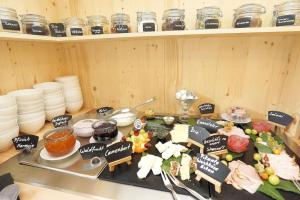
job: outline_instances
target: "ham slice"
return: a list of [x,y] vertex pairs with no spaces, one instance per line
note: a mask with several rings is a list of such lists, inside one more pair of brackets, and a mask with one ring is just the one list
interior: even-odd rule
[[247,135],[246,135],[242,129],[235,126],[234,126],[229,130],[227,130],[223,128],[224,129],[219,129],[218,132],[220,134],[225,135],[229,137],[229,136],[234,135],[240,136],[240,137],[249,139],[251,137]]
[[227,178],[226,177],[226,181],[228,184],[232,184],[235,188],[240,189],[244,189],[250,193],[252,194],[256,192],[260,185],[263,183],[257,173],[255,169],[251,166],[246,164],[241,161],[233,161],[229,163],[229,168],[231,171]]

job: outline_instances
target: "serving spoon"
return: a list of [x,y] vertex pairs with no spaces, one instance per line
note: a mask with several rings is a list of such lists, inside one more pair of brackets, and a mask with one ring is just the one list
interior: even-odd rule
[[9,185],[3,189],[1,190],[0,195],[0,199],[3,200],[15,200],[17,199],[20,192],[19,188],[16,184],[13,184]]
[[153,97],[149,99],[144,102],[137,105],[131,108],[125,108],[120,111],[124,112],[129,112],[130,110],[134,110],[138,107],[148,104],[156,100],[156,97]]

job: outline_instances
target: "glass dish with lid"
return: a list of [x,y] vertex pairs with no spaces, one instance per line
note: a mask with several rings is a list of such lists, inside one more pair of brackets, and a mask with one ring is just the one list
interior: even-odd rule
[[87,17],[87,21],[89,34],[95,35],[102,34],[108,34],[109,32],[109,25],[108,21],[106,17],[101,15],[92,15]]
[[131,32],[130,21],[130,16],[128,14],[122,13],[116,13],[111,16],[111,33],[127,33]]
[[277,5],[274,6],[273,16],[272,25],[275,26],[289,26],[293,25],[297,26],[300,25],[300,1],[298,0],[294,0],[290,1],[287,1],[281,4]]
[[72,17],[65,19],[64,23],[66,28],[66,34],[68,37],[71,36],[81,36],[86,35],[86,25],[84,20],[78,17]]
[[164,11],[163,18],[162,30],[165,31],[181,30],[185,30],[185,24],[184,20],[185,16],[185,10],[183,9],[169,9]]
[[157,25],[156,14],[155,12],[147,11],[139,11],[141,12],[137,12],[137,32],[150,32],[157,31]]
[[18,33],[21,32],[20,24],[16,10],[11,8],[5,7],[0,7],[0,19],[1,23],[0,26],[0,31],[7,32],[14,32]]
[[261,15],[265,13],[266,13],[266,8],[263,6],[259,4],[244,4],[235,10],[233,23],[233,27],[238,28],[256,27],[260,27],[262,26],[262,22]]
[[49,29],[47,21],[45,17],[45,16],[34,14],[23,14],[25,15],[21,15],[22,28],[24,33],[35,35],[49,35]]
[[211,6],[213,7],[206,7],[199,9],[197,9],[197,14],[196,29],[216,29],[221,27],[221,21],[222,13],[219,7]]

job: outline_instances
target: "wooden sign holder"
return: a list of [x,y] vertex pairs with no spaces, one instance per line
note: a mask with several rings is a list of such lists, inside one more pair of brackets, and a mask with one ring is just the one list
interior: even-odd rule
[[[202,178],[213,184],[215,187],[215,191],[219,193],[221,193],[221,187],[222,183],[214,179],[202,172],[198,170],[196,170],[195,174],[197,175],[196,178],[197,181],[200,181]],[[219,157],[214,155],[209,155],[213,157],[214,157],[219,160]]]
[[192,143],[193,144],[198,147],[200,148],[200,153],[204,153],[204,145],[200,143],[190,139],[188,139],[187,147],[191,147]]
[[112,162],[110,163],[108,163],[110,173],[111,172],[112,172],[114,171],[116,166],[126,162],[128,165],[132,165],[131,164],[132,157],[130,156],[126,157]]
[[209,155],[214,156],[212,155],[218,156],[222,156],[227,154],[228,152],[228,150],[227,149],[223,149],[225,150],[218,151],[207,153]]

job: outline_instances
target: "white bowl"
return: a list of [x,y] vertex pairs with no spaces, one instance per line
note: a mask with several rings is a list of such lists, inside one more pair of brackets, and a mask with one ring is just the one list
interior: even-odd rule
[[81,96],[76,96],[78,97],[66,98],[65,100],[66,104],[71,104],[76,102],[83,101],[83,97]]
[[21,106],[22,107],[40,104],[44,104],[44,100],[43,98],[39,98],[39,99],[27,101],[18,101],[17,104],[19,108]]
[[45,120],[46,116],[43,116],[43,117],[35,119],[29,121],[19,122],[20,132],[31,134],[38,132],[44,125],[45,124]]
[[42,98],[42,92],[38,90],[34,89],[22,89],[24,90],[19,90],[13,91],[8,93],[8,95],[10,95],[16,98],[17,104],[18,102],[27,101],[32,101],[37,100]]
[[111,117],[111,119],[113,119],[117,121],[117,126],[119,127],[123,127],[131,125],[135,120],[137,116],[136,115],[135,113],[130,112],[126,112],[124,113],[120,113]]
[[82,108],[83,104],[83,101],[76,101],[78,102],[67,103],[66,108],[67,112],[72,113],[74,113],[78,111]]
[[62,87],[64,91],[69,89],[73,89],[74,87],[74,89],[82,87],[80,86],[80,82],[78,81],[75,82],[74,80],[74,82],[70,82],[62,83]]
[[54,93],[62,90],[62,85],[60,83],[54,82],[43,82],[45,83],[41,83],[33,85],[33,88],[36,89],[43,91],[43,95],[44,94]]
[[7,107],[16,105],[16,101],[15,98],[9,95],[3,95],[1,96],[0,97],[0,108],[5,108]]
[[61,103],[63,104],[60,104],[52,106],[45,107],[45,111],[47,112],[48,111],[56,110],[62,108],[66,108],[66,104],[65,103]]
[[40,107],[36,107],[29,109],[20,109],[19,107],[18,111],[18,115],[28,114],[35,113],[44,112],[45,110],[44,106],[38,106]]
[[16,116],[17,114],[17,105],[15,105],[10,107],[4,108],[0,108],[0,116]]
[[41,112],[33,113],[18,115],[18,118],[19,122],[30,121],[36,119],[45,117],[45,111],[43,111]]
[[17,126],[13,127],[15,128],[10,129],[6,132],[2,134],[1,132],[0,135],[0,152],[2,152],[8,150],[12,145],[13,144],[12,141],[13,138],[18,136],[19,134],[19,127]]
[[63,90],[58,91],[53,93],[44,94],[44,101],[46,99],[50,99],[55,98],[64,97],[64,95]]
[[77,80],[78,81],[79,80],[78,76],[74,75],[70,75],[68,76],[64,76],[55,78],[55,81],[58,82],[64,82],[62,83],[76,81]]
[[0,116],[0,122],[7,122],[17,118],[16,116]]
[[64,91],[64,96],[75,96],[80,95],[81,97],[82,93],[82,92],[80,88],[79,89],[77,88],[73,89],[67,90]]
[[46,111],[46,117],[47,121],[50,121],[55,117],[62,115],[64,115],[66,110],[66,107],[62,107],[54,110],[50,110]]
[[64,104],[65,100],[63,96],[58,98],[45,99],[44,102],[46,107],[51,106],[57,105],[60,104]]
[[18,125],[17,121],[18,123],[17,117],[15,117],[15,118],[4,122],[0,122],[0,132],[3,131],[10,129]]

